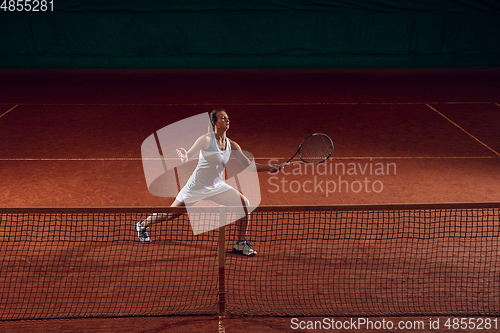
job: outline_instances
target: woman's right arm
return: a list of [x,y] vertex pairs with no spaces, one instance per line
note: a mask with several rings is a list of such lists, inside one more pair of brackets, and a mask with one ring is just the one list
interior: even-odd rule
[[207,134],[200,136],[195,142],[191,148],[187,151],[183,148],[178,148],[176,151],[179,157],[183,163],[187,162],[189,160],[197,154],[198,154],[201,149],[206,149],[209,147],[210,143],[210,138],[208,134]]

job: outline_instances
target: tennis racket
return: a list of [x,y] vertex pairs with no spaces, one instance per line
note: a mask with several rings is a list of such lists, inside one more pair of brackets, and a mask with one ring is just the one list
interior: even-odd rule
[[[315,133],[308,136],[302,141],[294,155],[286,162],[280,164],[280,169],[287,165],[291,163],[302,163],[319,164],[325,162],[333,153],[334,145],[330,137],[325,134],[321,133]],[[297,154],[301,161],[291,161]]]

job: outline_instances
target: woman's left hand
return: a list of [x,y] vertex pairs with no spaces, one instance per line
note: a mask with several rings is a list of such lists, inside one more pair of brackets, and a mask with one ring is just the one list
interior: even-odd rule
[[284,168],[284,165],[279,165],[277,166],[272,166],[270,170],[270,173],[276,173],[280,171],[280,170]]

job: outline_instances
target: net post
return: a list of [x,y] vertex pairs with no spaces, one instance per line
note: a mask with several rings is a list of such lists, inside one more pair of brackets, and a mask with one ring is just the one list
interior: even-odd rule
[[218,241],[218,255],[219,277],[219,317],[224,316],[225,308],[225,236],[226,214],[226,210],[224,206],[219,206],[219,218]]

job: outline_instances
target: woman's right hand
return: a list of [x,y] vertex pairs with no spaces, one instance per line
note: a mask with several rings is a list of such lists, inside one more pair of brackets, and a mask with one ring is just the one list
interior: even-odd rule
[[182,163],[186,163],[188,160],[187,151],[183,148],[177,148],[176,151]]

